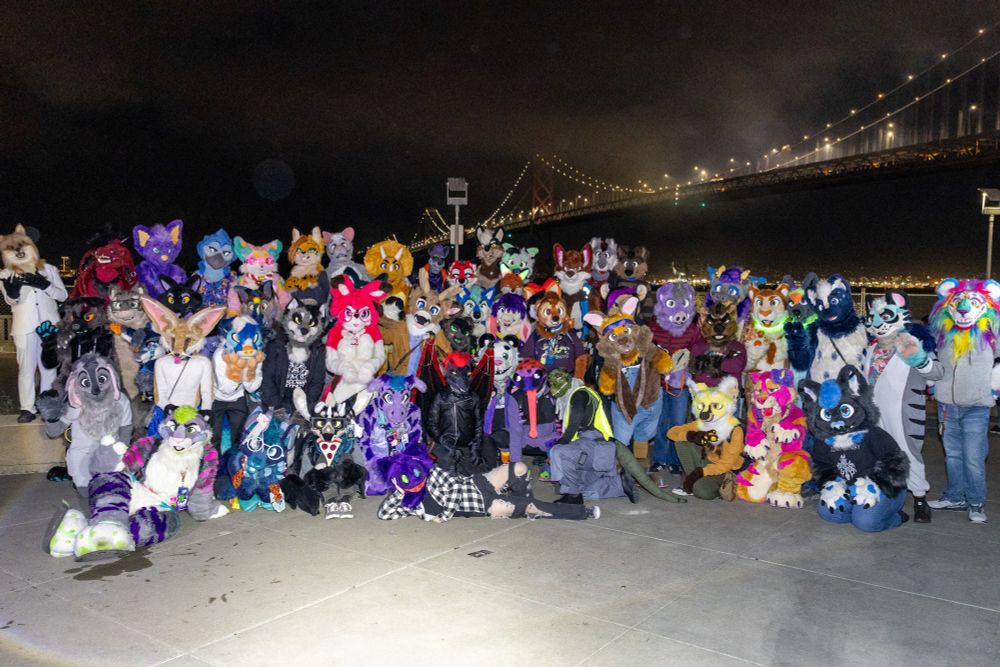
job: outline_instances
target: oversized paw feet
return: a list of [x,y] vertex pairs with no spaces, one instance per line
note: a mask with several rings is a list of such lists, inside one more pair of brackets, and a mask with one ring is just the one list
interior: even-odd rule
[[135,550],[135,543],[129,527],[115,522],[101,522],[88,526],[78,535],[74,552],[77,560],[94,560],[105,558],[119,557]]
[[66,509],[61,518],[51,531],[49,542],[49,551],[50,555],[57,558],[73,556],[76,543],[77,536],[87,528],[87,520],[81,512],[75,509]]
[[792,493],[775,490],[768,493],[767,500],[771,506],[785,508],[801,508],[803,504],[803,500],[800,494],[796,493]]
[[846,512],[849,504],[849,497],[847,485],[843,480],[838,479],[826,483],[822,488],[820,494],[820,505],[823,510],[833,514],[840,512]]
[[882,499],[882,493],[878,486],[870,479],[866,477],[861,477],[856,479],[850,490],[851,502],[858,507],[870,508],[876,505]]

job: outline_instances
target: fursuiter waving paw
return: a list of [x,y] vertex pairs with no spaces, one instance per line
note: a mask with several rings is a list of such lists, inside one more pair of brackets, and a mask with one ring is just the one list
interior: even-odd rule
[[849,523],[866,532],[877,532],[897,527],[909,517],[902,512],[910,461],[891,436],[878,426],[879,413],[873,401],[872,389],[860,371],[852,366],[844,366],[836,378],[819,383],[811,380],[801,380],[799,387],[811,432],[815,439],[812,453],[814,478],[821,489],[818,511],[821,518],[832,523]]

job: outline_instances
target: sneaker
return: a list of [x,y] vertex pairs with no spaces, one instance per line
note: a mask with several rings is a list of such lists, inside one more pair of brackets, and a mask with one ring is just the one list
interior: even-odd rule
[[587,518],[595,520],[600,518],[600,514],[601,514],[599,506],[594,505],[587,508]]
[[582,494],[564,494],[554,501],[555,503],[564,504],[583,504],[583,498]]
[[983,524],[987,522],[987,518],[984,510],[983,505],[969,505],[968,510],[968,517],[971,522],[977,524]]
[[669,473],[673,475],[680,476],[684,474],[682,466],[678,464],[672,464],[668,466]]
[[335,501],[326,504],[325,509],[325,519],[338,519],[342,518],[342,514],[341,503]]
[[651,475],[665,471],[669,467],[665,464],[659,463],[653,463],[649,468],[647,472]]
[[913,506],[914,514],[913,518],[915,523],[931,523],[931,508],[923,495],[919,497],[914,497],[914,504]]
[[33,422],[36,418],[36,413],[26,410],[21,410],[17,419],[17,423],[21,424]]
[[968,507],[965,501],[942,499],[928,501],[928,506],[934,510],[965,511]]
[[901,521],[901,525],[906,523],[910,520],[910,516],[904,511],[900,509],[899,514]]
[[624,494],[632,504],[636,504],[635,489],[635,481],[629,472],[623,469],[620,475]]
[[351,503],[345,501],[340,503],[340,518],[347,519],[354,519],[353,509]]
[[989,428],[989,432],[992,434],[1000,434],[1000,424],[994,424]]
[[675,488],[671,489],[671,493],[678,496],[685,496],[683,497],[694,495],[687,492],[680,487]]

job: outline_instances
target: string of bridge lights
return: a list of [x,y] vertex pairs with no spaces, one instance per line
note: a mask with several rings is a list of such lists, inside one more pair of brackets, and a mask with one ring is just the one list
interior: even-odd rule
[[[763,155],[765,159],[794,149],[815,137],[831,130],[855,117],[859,114],[879,104],[887,101],[895,93],[908,86],[913,85],[949,59],[963,51],[1000,25],[1000,20],[984,28],[978,29],[973,37],[951,51],[944,53],[929,66],[916,74],[908,74],[900,84],[885,93],[879,92],[872,101],[859,108],[851,108],[845,116],[833,122],[826,123],[824,128],[811,133],[801,135],[802,139],[794,143],[781,145],[780,150],[776,148]],[[913,105],[909,103],[894,111],[887,113],[886,117],[863,126],[859,130],[842,137],[837,137],[831,144],[836,144],[880,123]],[[820,146],[805,154],[762,170],[768,171],[785,166],[794,161],[799,161],[817,154],[826,147]],[[707,170],[695,168],[703,180],[710,177]],[[943,85],[947,85],[968,73],[967,71],[946,81]],[[940,86],[918,98],[922,99],[939,90]],[[993,55],[981,60],[979,66],[994,57]],[[739,164],[736,159],[730,158],[729,165]],[[732,174],[738,167],[731,166],[728,171]],[[743,166],[750,168],[751,162],[745,162]],[[713,177],[720,178],[720,173],[715,173]],[[827,137],[824,142],[831,143]]]
[[[840,143],[866,130],[877,126],[888,121],[907,109],[954,83],[985,64],[1000,56],[1000,49],[988,56],[981,58],[979,62],[965,70],[956,76],[947,78],[945,81],[923,95],[918,95],[912,100],[891,112],[887,112],[885,116],[867,125],[863,125],[857,130],[842,137],[837,137],[832,143],[828,137],[824,138],[824,146],[813,150],[801,156],[794,157],[791,162],[802,160],[817,154],[835,144]],[[787,166],[788,162],[779,164],[771,169]],[[976,110],[976,104],[970,105],[970,110]]]
[[639,193],[645,193],[649,190],[632,188],[611,183],[588,175],[567,162],[557,155],[552,156],[557,161],[564,167],[576,173],[578,178],[564,172],[554,165],[547,162],[543,156],[537,155],[539,159],[562,175],[577,182],[599,190],[624,192]]
[[491,213],[489,217],[484,220],[482,224],[487,226],[491,222],[504,207],[507,203],[518,187],[523,178],[532,164],[532,160],[528,160],[515,180],[513,185],[496,209]]

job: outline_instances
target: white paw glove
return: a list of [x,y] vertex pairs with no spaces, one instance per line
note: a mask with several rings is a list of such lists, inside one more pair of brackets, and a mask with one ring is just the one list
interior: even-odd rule
[[825,484],[820,493],[820,503],[823,509],[827,511],[831,514],[838,512],[845,512],[849,503],[848,496],[848,490],[845,480],[838,478]]
[[850,490],[851,502],[858,507],[869,508],[877,504],[882,497],[882,493],[878,486],[870,478],[864,477],[859,477],[855,481]]

